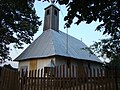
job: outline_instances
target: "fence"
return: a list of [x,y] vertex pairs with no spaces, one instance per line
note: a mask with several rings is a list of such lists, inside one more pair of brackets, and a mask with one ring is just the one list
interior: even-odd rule
[[5,68],[0,68],[0,90],[18,90],[18,82],[19,84],[18,80],[18,76],[19,74],[17,70],[12,70]]
[[[21,83],[20,90],[116,90],[116,83],[114,77],[115,79],[115,71],[113,70],[108,70],[110,71],[103,69],[94,69],[79,67],[72,66],[71,68],[66,67],[63,65],[59,66],[58,66],[53,69],[51,68],[52,69],[46,72],[48,73],[45,73],[41,70],[35,71],[31,71],[27,74],[25,75],[28,75],[21,78],[20,79]],[[42,75],[39,75],[40,74]]]
[[[120,90],[119,79],[118,74],[119,76],[120,75],[120,71],[117,70],[118,75],[115,74],[117,72],[114,70],[109,70],[102,68],[103,69],[99,68],[99,69],[94,68],[90,69],[92,68],[77,67],[73,66],[69,67],[69,68],[63,65],[53,68],[55,69],[52,68],[46,71],[40,70],[34,70],[28,72],[27,70],[25,75],[25,73],[20,73],[22,74],[21,76],[18,72],[9,70],[6,69],[2,70],[0,78],[1,79],[0,84],[0,88],[3,88],[0,90]],[[11,89],[8,89],[9,88]]]

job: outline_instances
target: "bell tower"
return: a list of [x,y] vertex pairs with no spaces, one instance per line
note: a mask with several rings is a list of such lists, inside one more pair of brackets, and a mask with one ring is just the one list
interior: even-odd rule
[[59,9],[52,3],[51,5],[45,8],[45,13],[44,20],[44,24],[43,31],[45,31],[51,29],[57,31],[59,31]]

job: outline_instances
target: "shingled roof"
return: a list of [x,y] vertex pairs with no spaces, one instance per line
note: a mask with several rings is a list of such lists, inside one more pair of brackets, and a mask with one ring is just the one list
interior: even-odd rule
[[69,35],[68,36],[68,49],[66,43],[67,43],[66,38],[67,38],[67,34],[64,33],[60,31],[58,32],[54,30],[50,29],[51,30],[47,30],[42,33],[34,42],[15,59],[17,61],[26,60],[36,58],[43,58],[51,56],[60,56],[73,58],[81,60],[88,60],[92,61],[101,62],[101,60],[96,56],[89,53],[88,51],[82,49],[86,47],[87,47],[83,42]]

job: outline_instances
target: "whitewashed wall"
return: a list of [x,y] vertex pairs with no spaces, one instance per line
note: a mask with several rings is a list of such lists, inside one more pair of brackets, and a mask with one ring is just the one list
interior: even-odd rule
[[20,63],[19,61],[19,66],[18,70],[20,71],[20,68],[26,66],[28,67],[28,71],[29,69],[29,61],[21,61]]
[[49,67],[49,62],[50,64],[51,60],[53,60],[55,64],[55,58],[46,58],[44,59],[38,59],[37,62],[37,71],[39,69],[43,69],[45,67]]
[[[30,70],[30,65],[32,64],[29,64],[33,61],[37,62],[32,66],[36,65],[35,70],[38,69],[36,70],[40,69],[39,70],[43,69],[44,71],[44,67],[50,67],[49,62],[50,64],[51,60],[54,62],[55,66],[63,65],[67,65],[67,61],[70,61],[71,65],[70,63],[71,67],[72,65],[77,66],[81,66],[88,67],[89,65],[87,64],[90,64],[90,68],[99,68],[101,65],[98,63],[89,61],[79,60],[72,59],[68,58],[60,57],[53,57],[49,58],[39,59],[32,60],[28,60],[19,62],[19,71],[20,69],[20,68],[24,66],[28,66],[28,70]],[[75,68],[74,71],[76,71]],[[41,71],[40,74],[41,76]],[[75,74],[74,76],[76,76]]]

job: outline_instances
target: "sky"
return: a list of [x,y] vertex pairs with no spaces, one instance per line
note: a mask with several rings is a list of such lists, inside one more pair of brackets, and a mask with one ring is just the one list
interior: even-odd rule
[[[83,42],[88,46],[92,45],[95,42],[93,41],[97,41],[101,39],[106,38],[106,36],[103,36],[102,33],[103,32],[95,31],[96,27],[101,23],[97,22],[92,22],[91,24],[87,24],[84,22],[83,22],[78,25],[78,26],[74,24],[73,23],[69,29],[68,27],[68,34],[80,40],[82,40],[82,42]],[[45,8],[51,4],[47,2],[36,1],[35,3],[35,7],[37,15],[41,18],[39,19],[42,20],[42,24],[39,28],[39,31],[35,34],[34,39],[34,40],[39,36],[40,36],[43,31],[44,17],[44,8]],[[59,16],[59,30],[66,33],[67,31],[67,29],[64,29],[64,23],[65,25],[64,16],[66,16],[67,12],[66,6],[62,5],[60,5],[56,3],[55,5],[60,9]],[[21,53],[26,49],[28,45],[24,45],[24,49],[20,50],[13,48],[12,49],[10,55],[11,56],[13,60]],[[74,22],[76,20],[75,18]],[[12,45],[11,46],[12,48]]]

